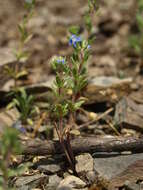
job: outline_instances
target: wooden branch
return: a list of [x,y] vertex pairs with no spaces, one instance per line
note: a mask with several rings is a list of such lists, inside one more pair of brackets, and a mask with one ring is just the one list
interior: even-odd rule
[[[110,138],[104,138],[90,137],[87,137],[83,138],[77,138],[71,141],[71,145],[74,153],[92,152],[121,152],[126,151],[139,152],[143,152],[143,138],[124,138],[120,137]],[[23,149],[23,154],[28,155],[40,155],[59,154],[63,153],[63,151],[59,142],[57,141],[47,141],[33,140],[29,140],[27,141],[22,141]]]

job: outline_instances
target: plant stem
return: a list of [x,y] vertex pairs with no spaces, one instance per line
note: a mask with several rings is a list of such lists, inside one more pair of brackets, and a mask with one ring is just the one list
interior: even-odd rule
[[68,161],[74,173],[75,173],[75,169],[73,159],[71,156],[71,152],[67,150],[69,149],[67,148],[69,147],[65,146],[65,140],[67,143],[68,144],[67,138],[66,140],[63,139],[63,135],[61,130],[62,128],[61,124],[63,123],[60,121],[59,128],[59,130],[57,125],[56,122],[54,123],[59,139],[60,143],[64,151]]
[[73,162],[70,156],[69,152],[66,147],[65,144],[64,140],[63,140],[60,142],[62,146],[67,158],[70,165],[74,173],[75,173],[75,167]]
[[72,163],[75,164],[75,160],[74,156],[71,145],[70,140],[70,133],[68,131],[66,135],[67,144],[67,148],[70,156],[72,160]]

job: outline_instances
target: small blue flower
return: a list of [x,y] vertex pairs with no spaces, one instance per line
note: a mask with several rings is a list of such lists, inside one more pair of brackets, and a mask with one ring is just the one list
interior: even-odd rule
[[69,44],[70,46],[73,45],[73,39],[77,38],[76,37],[76,35],[72,35],[69,40]]
[[87,49],[91,49],[91,45],[89,45],[88,44]]
[[72,35],[69,40],[69,45],[72,46],[72,44],[75,49],[76,47],[78,46],[76,45],[82,42],[82,40],[80,36]]
[[26,129],[22,126],[22,124],[20,120],[18,120],[11,126],[14,128],[18,130],[23,133],[26,133]]
[[59,64],[63,63],[61,64],[65,64],[65,59],[64,58],[62,59],[57,59],[57,63]]
[[26,133],[26,129],[23,127],[22,126],[19,130],[21,131],[19,132]]

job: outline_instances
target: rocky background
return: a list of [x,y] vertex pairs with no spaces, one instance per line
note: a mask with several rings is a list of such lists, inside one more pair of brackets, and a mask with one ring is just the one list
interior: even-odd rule
[[[137,9],[136,0],[99,0],[99,12],[94,19],[94,29],[93,34],[96,38],[92,46],[92,56],[89,61],[89,83],[86,90],[83,95],[88,98],[87,104],[83,106],[84,112],[78,113],[76,122],[78,126],[75,137],[79,131],[79,137],[88,138],[102,139],[104,145],[106,140],[113,141],[123,138],[135,139],[135,142],[142,137],[143,129],[143,77],[142,73],[143,69],[142,61],[138,55],[129,47],[129,35],[138,32],[135,17]],[[89,151],[76,154],[76,169],[78,177],[74,176],[72,172],[68,168],[64,155],[59,154],[52,156],[48,155],[18,156],[16,164],[27,163],[27,171],[20,176],[11,180],[11,182],[17,189],[22,190],[35,189],[52,190],[56,189],[63,190],[79,189],[84,190],[91,188],[91,190],[113,189],[128,190],[139,190],[143,189],[143,153],[136,152],[132,152],[130,148],[125,151],[121,149],[120,153],[116,149],[109,152],[109,147],[103,151]],[[79,25],[81,29],[81,33],[85,34],[83,16],[87,8],[87,0],[37,0],[34,15],[28,26],[29,30],[33,35],[32,39],[26,48],[31,54],[29,61],[24,64],[29,72],[28,76],[19,82],[20,85],[24,85],[27,91],[43,99],[42,106],[45,102],[44,94],[50,95],[49,86],[53,80],[54,74],[50,67],[49,60],[53,55],[70,55],[71,51],[68,45],[68,28],[73,25]],[[5,96],[14,82],[7,78],[3,72],[3,66],[7,64],[14,65],[15,59],[11,51],[18,46],[17,40],[19,36],[17,26],[23,16],[24,12],[23,4],[22,0],[0,0],[0,93],[1,97],[0,104],[0,132],[2,132],[5,125],[11,125],[20,118],[17,110],[12,110],[6,111],[4,107],[8,100]],[[43,140],[57,139],[56,133],[50,125],[43,122],[38,129],[38,133],[35,138]],[[34,126],[29,129],[29,134],[33,130]],[[27,135],[29,142],[32,138]]]

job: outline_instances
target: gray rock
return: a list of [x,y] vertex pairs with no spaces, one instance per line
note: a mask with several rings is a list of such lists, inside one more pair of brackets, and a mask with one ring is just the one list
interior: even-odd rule
[[75,167],[78,174],[80,174],[85,173],[89,171],[93,171],[94,169],[94,160],[90,154],[88,153],[84,153],[86,154],[82,154],[75,157],[76,161],[76,165]]
[[49,164],[47,165],[42,165],[38,166],[38,170],[42,172],[44,172],[48,174],[53,174],[58,172],[61,171],[61,167],[59,165],[53,164]]
[[56,185],[60,183],[62,179],[62,178],[55,174],[56,175],[49,176],[49,183],[52,184],[56,184]]
[[26,185],[19,187],[18,190],[30,190],[28,186],[29,185]]
[[129,181],[126,181],[125,184],[125,189],[128,190],[140,190],[140,185]]
[[45,190],[56,190],[57,186],[50,184],[48,184],[45,188]]
[[98,153],[94,154],[96,157],[95,159],[94,157],[94,164],[95,170],[99,175],[108,180],[110,180],[114,177],[118,175],[124,171],[130,165],[139,160],[142,160],[143,158],[143,153],[138,154],[122,155],[112,155],[107,153],[97,154]]
[[116,77],[110,77],[102,76],[98,76],[100,77],[96,77],[90,80],[90,82],[93,86],[94,84],[94,87],[99,88],[110,88],[114,86],[118,86],[126,84],[130,84],[132,82],[132,78],[120,79]]
[[48,181],[48,176],[47,176],[43,174],[35,174],[37,175],[28,176],[20,177],[16,180],[15,185],[18,189],[24,186],[26,187],[27,185],[30,189],[35,188],[36,188],[38,184],[44,181],[44,182]]
[[[85,97],[89,99],[90,100],[86,102],[86,104],[90,104],[94,102],[102,102],[106,101],[111,102],[115,102],[115,100],[117,100],[127,94],[125,92],[126,90],[124,89],[128,89],[130,84],[131,84],[132,80],[132,78],[120,79],[116,77],[100,76],[99,77],[95,77],[90,80],[87,86],[86,91],[83,92]],[[113,91],[118,96],[112,96]],[[119,90],[124,93],[120,93],[118,92]],[[124,90],[124,91],[122,90],[123,88]],[[100,93],[103,92],[105,93]]]
[[124,125],[125,127],[128,126],[128,128],[138,130],[142,130],[143,128],[143,104],[141,103],[137,103],[130,98],[128,97],[123,97],[116,105],[116,109],[114,117],[114,119],[117,125],[121,126]]
[[143,188],[143,180],[140,184],[140,190],[142,190]]
[[72,188],[67,186],[63,186],[56,189],[57,190],[76,190]]
[[68,176],[60,182],[59,186],[58,186],[57,190],[67,190],[80,189],[84,188],[86,185],[86,183],[79,178],[72,175],[71,175],[69,176]]
[[45,188],[47,190],[56,190],[57,186],[58,186],[62,179],[63,178],[61,178],[55,174],[56,175],[53,175],[49,176],[49,182]]

